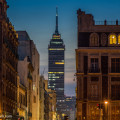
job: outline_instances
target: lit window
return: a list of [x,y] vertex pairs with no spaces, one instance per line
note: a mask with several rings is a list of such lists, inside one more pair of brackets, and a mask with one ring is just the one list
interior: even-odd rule
[[65,73],[63,72],[47,72],[50,73],[61,74]]
[[118,44],[120,44],[120,35],[118,35]]
[[65,90],[62,88],[58,88],[58,90]]
[[64,62],[55,62],[55,64],[64,64]]
[[49,50],[64,50],[64,48],[49,48]]
[[53,35],[52,39],[60,39],[62,37],[59,35]]
[[62,42],[50,42],[53,44],[62,44]]
[[116,44],[117,43],[117,39],[115,34],[111,34],[109,37],[109,43],[112,44]]
[[36,89],[36,87],[34,83],[33,85],[33,91],[37,90]]

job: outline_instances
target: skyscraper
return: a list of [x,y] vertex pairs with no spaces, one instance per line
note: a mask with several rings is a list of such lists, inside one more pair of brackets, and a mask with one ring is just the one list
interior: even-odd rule
[[64,102],[64,62],[65,64],[64,60],[64,56],[65,46],[62,39],[61,40],[61,36],[58,31],[58,16],[57,7],[56,9],[56,27],[55,32],[52,37],[51,41],[50,39],[50,44],[48,46],[48,88],[49,88],[56,91],[57,101],[57,110],[59,111],[61,108],[62,107],[61,104],[62,103]]

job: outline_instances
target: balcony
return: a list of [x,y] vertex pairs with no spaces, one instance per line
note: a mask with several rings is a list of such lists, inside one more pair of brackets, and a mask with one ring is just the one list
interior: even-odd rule
[[109,74],[112,75],[120,75],[120,69],[115,69],[109,68]]
[[106,21],[95,21],[95,25],[120,25],[120,21],[116,20],[117,21],[108,21],[104,20]]
[[100,74],[101,72],[99,68],[91,68],[88,70],[88,74]]

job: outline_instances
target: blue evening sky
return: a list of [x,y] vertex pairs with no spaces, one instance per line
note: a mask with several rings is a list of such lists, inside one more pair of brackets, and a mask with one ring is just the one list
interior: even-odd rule
[[87,13],[93,14],[95,20],[98,21],[102,21],[106,19],[110,21],[115,21],[116,19],[120,20],[120,0],[7,0],[9,6],[10,6],[8,10],[8,16],[10,19],[16,30],[26,30],[28,33],[31,39],[33,40],[36,45],[40,55],[40,73],[42,74],[45,67],[45,77],[47,80],[48,62],[48,45],[53,33],[54,33],[55,29],[55,24],[56,6],[58,7],[59,21],[59,31],[61,34],[62,38],[64,41],[66,47],[65,56],[65,94],[68,95],[75,95],[75,89],[76,83],[74,80],[73,82],[75,70],[75,50],[77,47],[77,15],[76,13],[79,8]]

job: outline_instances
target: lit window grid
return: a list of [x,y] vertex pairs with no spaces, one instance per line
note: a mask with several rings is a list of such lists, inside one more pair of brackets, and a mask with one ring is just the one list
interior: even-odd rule
[[51,78],[59,78],[59,76],[54,76],[52,77],[48,77]]
[[114,34],[110,35],[109,41],[110,39],[110,44],[116,44],[117,42],[117,40],[116,35],[112,35]]
[[66,50],[63,48],[49,48],[49,50]]
[[62,44],[62,42],[51,42],[51,44]]
[[63,74],[65,72],[47,72],[50,73],[59,74]]
[[55,64],[64,64],[64,62],[55,62]]
[[117,38],[115,34],[111,34],[109,37],[109,42],[111,45],[114,44],[120,44],[120,36],[119,34]]

